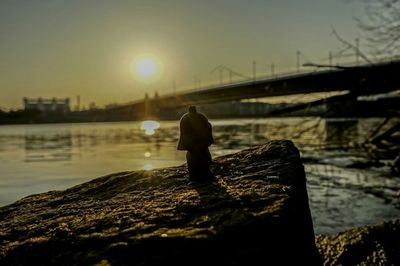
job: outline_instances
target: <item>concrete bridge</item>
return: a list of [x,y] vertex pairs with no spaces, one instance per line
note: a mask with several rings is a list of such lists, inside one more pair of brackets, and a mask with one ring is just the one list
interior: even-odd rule
[[400,88],[400,60],[356,66],[338,66],[325,70],[321,70],[321,66],[314,71],[293,74],[256,80],[252,80],[225,85],[216,86],[198,90],[194,90],[161,96],[154,98],[148,98],[134,102],[108,110],[108,112],[112,112],[126,115],[135,119],[154,116],[182,108],[191,105],[200,105],[219,102],[256,98],[311,93],[342,91],[349,91],[357,95],[368,95],[392,91]]

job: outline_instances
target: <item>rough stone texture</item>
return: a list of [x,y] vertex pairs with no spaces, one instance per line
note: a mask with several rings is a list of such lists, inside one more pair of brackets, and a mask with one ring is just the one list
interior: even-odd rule
[[305,175],[298,151],[291,141],[273,141],[232,155],[215,158],[212,169],[216,177],[215,181],[199,183],[188,181],[186,165],[150,171],[123,172],[105,176],[63,191],[55,191],[29,196],[0,209],[0,265],[38,264],[71,265],[158,265],[170,263],[174,265],[257,265],[261,264],[284,265],[294,261],[296,265],[318,265],[320,261],[316,247],[306,188]]
[[324,265],[366,265],[364,266],[371,265],[379,266],[390,265],[400,265],[400,219],[383,223],[379,225],[356,228],[346,231],[335,236],[317,236],[317,246],[323,258]]

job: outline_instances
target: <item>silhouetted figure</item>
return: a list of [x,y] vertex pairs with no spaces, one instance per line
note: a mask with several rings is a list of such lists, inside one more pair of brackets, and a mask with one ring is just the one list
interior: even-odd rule
[[177,149],[180,150],[187,150],[186,158],[187,160],[187,165],[189,173],[189,178],[195,180],[205,180],[214,177],[210,170],[210,166],[212,162],[211,155],[208,148],[214,141],[212,134],[212,127],[207,118],[202,113],[198,113],[195,106],[189,106],[189,112],[183,115],[180,121],[180,137]]

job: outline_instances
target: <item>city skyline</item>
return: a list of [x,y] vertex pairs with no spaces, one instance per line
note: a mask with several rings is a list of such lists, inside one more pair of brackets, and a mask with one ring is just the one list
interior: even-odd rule
[[[342,37],[352,42],[360,36],[354,18],[363,15],[363,7],[359,2],[310,0],[304,1],[226,1],[208,2],[186,1],[60,1],[7,1],[0,2],[0,100],[0,107],[6,109],[22,107],[22,97],[68,97],[73,100],[80,94],[82,106],[88,106],[92,101],[101,106],[112,103],[122,103],[144,98],[145,92],[152,96],[157,91],[160,95],[220,83],[220,73],[213,70],[221,64],[244,76],[254,76],[254,65],[257,76],[296,71],[298,59],[303,63],[308,61],[327,63],[329,52],[337,50],[341,43],[331,34],[333,26]],[[150,55],[158,59],[159,76],[151,82],[140,80],[132,72],[135,59],[144,55]],[[229,81],[228,73],[223,74],[224,83]]]

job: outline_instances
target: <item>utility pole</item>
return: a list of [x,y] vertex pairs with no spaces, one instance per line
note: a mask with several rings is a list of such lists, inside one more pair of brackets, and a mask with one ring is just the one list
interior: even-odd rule
[[359,65],[359,38],[357,38],[355,39],[356,47],[356,65]]
[[271,65],[271,75],[274,76],[275,76],[275,66],[273,62]]
[[253,68],[253,80],[256,81],[256,61],[254,61],[252,62]]
[[298,50],[297,49],[296,54],[297,72],[300,72],[300,51]]

